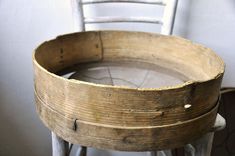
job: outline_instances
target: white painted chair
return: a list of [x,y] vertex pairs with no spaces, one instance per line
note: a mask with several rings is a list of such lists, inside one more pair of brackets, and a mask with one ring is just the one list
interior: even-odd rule
[[[177,6],[178,0],[71,0],[75,29],[74,31],[78,32],[82,31],[86,31],[86,24],[107,23],[114,23],[129,22],[152,23],[161,25],[161,34],[167,35],[171,35],[173,30],[174,22]],[[99,3],[137,3],[146,4],[159,5],[164,6],[164,13],[162,19],[151,18],[143,17],[96,17],[92,18],[84,17],[84,13],[83,8],[84,5],[89,5],[96,4]],[[218,114],[214,126],[210,132],[201,138],[192,143],[184,146],[186,156],[210,156],[212,145],[213,140],[214,132],[220,130],[224,128],[226,123],[224,118]],[[57,136],[52,132],[52,140],[53,156],[64,156],[69,155],[69,152],[72,147],[72,144],[69,148],[69,143],[65,141]],[[148,155],[155,156],[172,156],[171,149],[163,151],[153,151],[148,153]],[[82,146],[80,156],[85,156],[87,148]]]
[[[162,25],[161,30],[161,34],[169,35],[172,34],[172,30],[173,30],[175,16],[177,5],[178,0],[71,0],[72,4],[73,14],[74,17],[75,31],[81,32],[79,31],[86,31],[86,24],[107,23],[113,23],[130,22],[151,23],[158,24]],[[143,17],[96,17],[92,18],[84,17],[83,5],[87,5],[96,4],[98,3],[139,3],[146,4],[159,5],[164,6],[164,14],[162,19]]]

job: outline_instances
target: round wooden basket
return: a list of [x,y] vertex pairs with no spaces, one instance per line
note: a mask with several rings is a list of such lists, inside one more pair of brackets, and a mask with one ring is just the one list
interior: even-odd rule
[[[128,151],[146,151],[175,148],[184,145],[208,132],[214,124],[218,106],[218,101],[220,86],[224,71],[224,63],[212,50],[178,37],[139,32],[115,31],[91,31],[71,34],[60,36],[55,39],[45,42],[38,47],[33,55],[35,90],[35,95],[37,111],[44,124],[52,131],[69,142],[92,147]],[[152,70],[157,69],[170,74],[182,81],[173,85],[156,87],[150,85],[146,87],[135,86],[135,87],[101,84],[74,79],[73,77],[69,79],[62,76],[72,72],[85,64],[92,63],[105,63],[107,62],[112,63],[127,64],[133,62],[139,64],[148,64]],[[137,74],[130,74],[128,76],[133,78],[138,77],[138,71]],[[158,79],[157,74],[151,79]]]

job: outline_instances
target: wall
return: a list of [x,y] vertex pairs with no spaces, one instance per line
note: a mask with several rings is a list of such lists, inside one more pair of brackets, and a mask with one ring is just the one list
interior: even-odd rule
[[[37,45],[43,41],[54,37],[59,34],[73,32],[73,20],[71,16],[70,5],[70,1],[58,0],[17,0],[13,1],[5,0],[0,0],[0,80],[0,121],[1,125],[0,132],[0,156],[11,156],[15,155],[22,156],[46,156],[51,154],[51,147],[50,132],[43,125],[36,115],[33,97],[33,85],[32,62],[31,58],[33,50]],[[227,65],[223,86],[235,86],[235,75],[234,70],[235,64],[234,60],[235,54],[233,51],[235,48],[235,0],[179,0],[174,35],[179,35],[205,45],[215,50],[225,61]],[[99,8],[86,8],[86,15],[92,14],[103,15],[107,14],[104,8],[111,10],[113,14],[117,13],[126,14],[134,14],[135,10],[140,15],[144,14],[153,16],[162,14],[157,12],[155,8],[150,6],[142,7],[136,5],[131,9],[125,10],[125,6],[120,5],[106,6]],[[124,25],[116,23],[115,28],[148,31],[156,32],[160,28],[154,25],[138,24],[130,24]],[[109,29],[111,25],[102,25],[96,26],[92,25],[87,28],[92,29],[104,28]],[[110,155],[110,152],[101,153],[104,155]],[[120,155],[119,152],[114,155]],[[122,7],[122,11],[118,10]]]
[[1,125],[0,132],[0,156],[49,156],[51,152],[51,143],[49,130],[47,130],[38,118],[35,111],[33,91],[32,55],[33,49],[35,49],[38,44],[47,39],[52,38],[58,34],[63,33],[71,32],[72,28],[71,24],[70,13],[68,11],[69,3],[65,4],[63,0],[46,0],[42,1],[34,0],[17,0],[13,1],[5,0],[0,0],[0,71],[0,121]]

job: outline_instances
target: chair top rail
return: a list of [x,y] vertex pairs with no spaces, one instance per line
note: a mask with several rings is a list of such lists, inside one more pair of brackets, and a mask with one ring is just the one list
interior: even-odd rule
[[137,3],[150,4],[161,5],[165,6],[167,4],[162,0],[82,0],[82,4],[86,5],[89,4],[105,3]]

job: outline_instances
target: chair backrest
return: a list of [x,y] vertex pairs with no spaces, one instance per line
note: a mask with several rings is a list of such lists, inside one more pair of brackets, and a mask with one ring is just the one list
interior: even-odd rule
[[[127,22],[134,22],[147,23],[151,23],[160,24],[161,26],[161,34],[169,35],[173,34],[172,33],[174,22],[176,11],[178,0],[71,0],[72,2],[72,7],[73,11],[74,21],[76,27],[76,31],[85,31],[86,29],[86,24],[103,23],[108,23]],[[161,19],[145,17],[106,17],[98,17],[90,18],[84,17],[83,5],[89,5],[96,4],[98,3],[139,3],[146,4],[159,5],[164,6],[164,11],[163,16]]]

